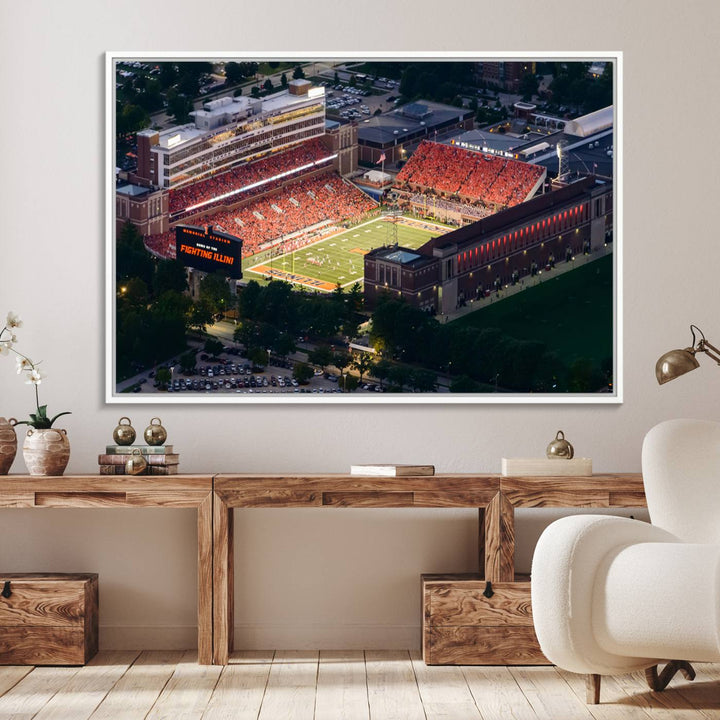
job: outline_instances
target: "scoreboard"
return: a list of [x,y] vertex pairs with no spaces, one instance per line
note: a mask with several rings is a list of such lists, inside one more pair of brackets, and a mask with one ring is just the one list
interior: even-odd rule
[[206,228],[187,225],[178,225],[175,229],[176,255],[178,260],[182,262],[184,266],[210,273],[220,272],[234,279],[242,279],[241,257],[242,239],[214,229],[211,225]]

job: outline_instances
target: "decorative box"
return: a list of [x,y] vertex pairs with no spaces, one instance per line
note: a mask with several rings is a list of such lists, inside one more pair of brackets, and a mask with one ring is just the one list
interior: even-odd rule
[[422,575],[423,611],[423,660],[430,665],[515,665],[550,664],[540,650],[533,626],[530,598],[529,576],[516,576],[516,582],[488,583],[477,574],[458,574]]
[[98,652],[98,574],[13,573],[4,575],[0,573],[0,664],[13,665],[84,665]]

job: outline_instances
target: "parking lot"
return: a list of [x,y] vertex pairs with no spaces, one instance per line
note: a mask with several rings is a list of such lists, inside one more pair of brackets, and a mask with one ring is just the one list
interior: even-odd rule
[[[342,392],[338,386],[339,378],[337,374],[316,370],[314,377],[310,379],[307,385],[301,385],[293,377],[292,369],[295,363],[291,360],[276,360],[260,371],[242,356],[225,353],[218,358],[210,358],[204,354],[198,354],[198,363],[193,372],[181,373],[176,365],[172,372],[172,378],[167,389],[167,393],[210,394],[334,394]],[[155,381],[155,372],[151,371],[148,375],[141,378],[133,387],[133,393],[161,393]],[[381,392],[375,383],[364,382],[362,388],[358,387],[355,393]]]
[[371,90],[351,86],[347,84],[339,83],[335,85],[328,83],[326,87],[326,107],[328,115],[343,120],[353,120],[358,121],[372,117],[378,109],[383,112],[393,109],[397,94],[398,82],[383,78],[376,81]]

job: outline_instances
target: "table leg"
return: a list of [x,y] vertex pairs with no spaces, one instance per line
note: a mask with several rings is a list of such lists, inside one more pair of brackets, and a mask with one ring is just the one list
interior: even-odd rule
[[217,493],[213,493],[213,536],[214,540],[213,571],[213,664],[228,665],[229,654],[233,648],[234,620],[234,566],[233,548],[234,510],[227,505]]
[[514,525],[514,508],[505,495],[498,492],[484,510],[484,579],[494,582],[512,582],[514,578],[514,560],[515,548]]
[[212,602],[213,594],[212,559],[213,527],[212,506],[213,502],[212,493],[209,493],[198,507],[198,663],[202,665],[212,665],[213,631],[213,611]]

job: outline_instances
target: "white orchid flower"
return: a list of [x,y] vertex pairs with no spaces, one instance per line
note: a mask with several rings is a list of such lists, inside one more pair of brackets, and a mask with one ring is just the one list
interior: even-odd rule
[[9,328],[18,328],[22,327],[23,323],[17,314],[12,312],[8,312],[6,320],[6,326]]
[[30,384],[39,385],[46,376],[46,374],[36,368],[32,368],[34,369],[28,371],[27,374],[26,384]]
[[0,343],[0,355],[7,355],[9,351],[12,347],[12,342],[9,340],[2,340]]
[[27,371],[31,371],[33,367],[33,363],[29,358],[22,356],[16,356],[16,368],[17,374]]

